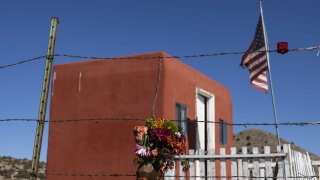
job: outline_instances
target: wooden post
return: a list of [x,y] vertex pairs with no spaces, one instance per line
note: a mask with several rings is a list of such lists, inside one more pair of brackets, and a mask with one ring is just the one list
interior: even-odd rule
[[[259,180],[260,178],[260,172],[259,159],[255,157],[254,159],[253,157],[253,179],[255,180]],[[259,152],[258,147],[253,147],[252,151],[254,155],[255,154],[259,154]]]
[[[272,164],[271,157],[267,157],[265,158],[265,162],[266,176],[267,180],[272,180],[273,175],[272,168]],[[270,146],[264,146],[264,154],[268,155],[269,153],[270,155]]]
[[32,160],[32,165],[30,180],[35,180],[37,179],[38,167],[40,156],[42,141],[44,127],[46,112],[47,103],[48,97],[51,74],[52,69],[54,52],[56,36],[57,26],[58,22],[58,18],[56,17],[52,17],[51,22],[50,33],[47,52],[45,68],[41,94],[40,105],[38,117],[38,121],[36,131],[34,146]]
[[[227,178],[226,162],[226,159],[224,158],[220,158],[220,168],[221,166],[220,172],[221,170],[220,174],[221,178],[219,179],[223,180],[226,180]],[[220,148],[220,155],[224,155],[226,154],[225,152],[225,148]]]
[[[232,176],[231,180],[236,180],[239,178],[235,177],[238,175],[237,166],[237,162],[236,158],[231,158],[231,176]],[[231,150],[231,155],[235,155],[237,154],[236,147],[232,147]]]
[[283,144],[283,152],[286,153],[286,156],[284,160],[284,173],[285,177],[292,177],[292,173],[290,171],[290,157],[289,146],[291,146],[287,144]]
[[[209,176],[211,177],[206,179],[216,179],[216,164],[215,159],[211,158],[209,159],[207,159],[207,176]],[[209,149],[208,151],[208,155],[215,155],[215,149]]]
[[[248,158],[243,158],[243,163],[242,168],[244,180],[248,180],[249,178],[250,172],[249,174],[248,163]],[[247,147],[242,147],[242,154],[245,155],[247,154]]]

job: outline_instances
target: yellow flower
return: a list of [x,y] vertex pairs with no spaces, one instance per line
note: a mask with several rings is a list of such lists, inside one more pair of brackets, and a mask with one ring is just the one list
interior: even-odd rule
[[151,127],[154,128],[163,128],[165,120],[160,118],[157,119],[152,121],[151,123]]

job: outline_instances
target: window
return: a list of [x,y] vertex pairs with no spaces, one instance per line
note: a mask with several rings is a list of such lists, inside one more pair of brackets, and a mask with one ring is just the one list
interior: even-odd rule
[[187,113],[187,106],[179,103],[176,103],[176,116],[177,124],[179,131],[182,131],[186,136],[187,134],[187,116],[188,118]]
[[227,133],[228,126],[227,122],[226,122],[222,120],[220,120],[219,123],[219,141],[221,145],[227,145],[228,141],[228,131]]

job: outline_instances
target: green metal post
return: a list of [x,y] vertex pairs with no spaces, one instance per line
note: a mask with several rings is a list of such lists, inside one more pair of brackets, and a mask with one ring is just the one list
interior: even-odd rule
[[41,96],[40,103],[38,118],[38,121],[36,131],[34,146],[32,160],[32,166],[30,180],[36,180],[37,178],[38,171],[38,167],[42,142],[44,126],[45,122],[46,110],[50,83],[52,67],[53,64],[54,50],[56,38],[57,24],[59,23],[57,17],[52,17],[51,22],[49,41],[48,46],[46,59],[44,75],[42,86]]

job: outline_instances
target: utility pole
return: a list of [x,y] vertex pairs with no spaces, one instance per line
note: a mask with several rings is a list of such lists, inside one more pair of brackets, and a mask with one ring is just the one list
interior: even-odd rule
[[57,26],[59,22],[57,17],[52,17],[51,22],[50,32],[48,46],[46,57],[46,60],[42,87],[40,103],[36,132],[34,146],[32,160],[32,168],[30,174],[30,180],[36,180],[37,178],[38,171],[38,167],[40,156],[42,142],[44,126],[46,114],[46,110],[48,97],[51,74],[53,62],[55,44],[56,38]]

